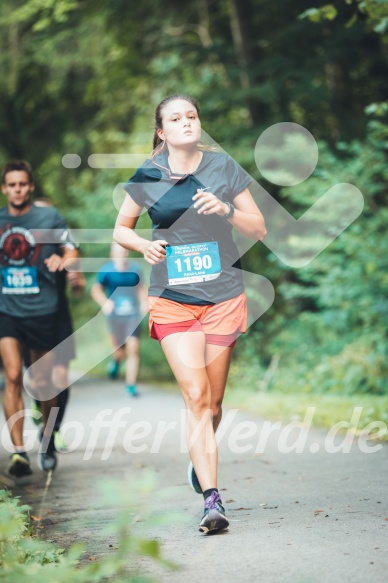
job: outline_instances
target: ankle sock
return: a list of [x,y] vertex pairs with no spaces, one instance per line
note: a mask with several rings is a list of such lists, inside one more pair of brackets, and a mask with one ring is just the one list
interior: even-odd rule
[[218,489],[216,488],[210,488],[206,490],[203,493],[204,500],[206,500],[210,495],[211,497],[212,492],[214,491],[218,493]]

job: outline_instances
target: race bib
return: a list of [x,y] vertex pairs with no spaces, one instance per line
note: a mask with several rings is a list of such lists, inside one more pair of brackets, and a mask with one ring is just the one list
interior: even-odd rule
[[115,303],[114,314],[120,316],[125,316],[132,315],[137,313],[137,308],[134,302],[133,298],[128,297],[124,296],[117,296],[114,300]]
[[206,281],[215,279],[219,277],[221,273],[221,263],[218,245],[218,241],[198,243],[188,245],[170,246],[166,247],[166,260],[169,285],[179,285]]
[[38,279],[37,268],[29,266],[27,267],[2,267],[2,294],[34,294],[39,293],[40,289],[38,283]]

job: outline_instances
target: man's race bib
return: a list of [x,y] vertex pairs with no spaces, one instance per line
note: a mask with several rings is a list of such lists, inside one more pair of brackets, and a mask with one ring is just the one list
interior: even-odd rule
[[166,260],[169,285],[179,285],[206,281],[215,279],[219,277],[221,273],[221,263],[218,245],[217,241],[198,243],[184,245],[166,247]]
[[138,310],[133,298],[124,296],[118,296],[114,298],[115,307],[114,310],[114,314],[120,316],[127,316],[135,314]]
[[2,267],[2,294],[34,294],[39,293],[40,289],[38,283],[38,279],[37,268],[29,266],[27,267]]

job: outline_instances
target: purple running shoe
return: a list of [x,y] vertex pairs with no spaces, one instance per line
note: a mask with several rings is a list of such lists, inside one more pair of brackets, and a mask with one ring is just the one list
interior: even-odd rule
[[220,496],[218,492],[214,491],[205,501],[204,514],[199,526],[199,531],[205,534],[212,534],[219,532],[228,528],[229,523],[225,516],[225,510],[222,505]]

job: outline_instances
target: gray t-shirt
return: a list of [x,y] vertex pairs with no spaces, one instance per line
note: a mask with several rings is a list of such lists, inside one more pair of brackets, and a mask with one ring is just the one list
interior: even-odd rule
[[171,247],[166,249],[168,258],[152,267],[149,295],[157,295],[177,302],[201,305],[219,303],[240,295],[244,288],[240,269],[240,257],[232,235],[232,225],[222,217],[215,214],[209,215],[198,215],[192,199],[198,188],[208,190],[223,201],[232,202],[253,180],[229,155],[223,153],[204,151],[202,159],[196,171],[189,175],[170,177],[166,152],[151,160],[147,160],[130,179],[124,188],[137,204],[146,208],[152,221],[153,239],[165,239]]
[[53,208],[32,206],[27,213],[17,216],[10,215],[7,208],[0,209],[0,313],[14,317],[23,318],[52,314],[57,310],[58,302],[57,274],[49,271],[44,261],[55,253],[61,255],[64,247],[75,248],[75,244],[70,238],[64,218]]

